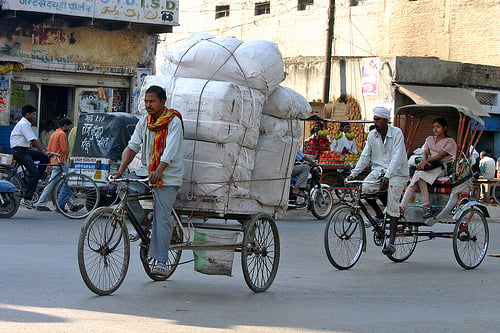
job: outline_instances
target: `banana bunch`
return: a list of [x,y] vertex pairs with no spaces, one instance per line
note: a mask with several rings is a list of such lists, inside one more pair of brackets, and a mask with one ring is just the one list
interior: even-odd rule
[[318,136],[322,138],[327,137],[328,133],[328,130],[321,130],[319,131],[318,132]]
[[352,153],[347,155],[346,154],[344,161],[348,163],[356,163],[359,159],[360,156],[358,154]]
[[0,75],[6,74],[12,71],[21,71],[25,69],[25,68],[24,64],[15,62],[1,62],[0,60]]
[[335,140],[338,140],[342,138],[343,133],[339,131],[340,132],[336,132],[334,136]]
[[347,132],[346,134],[346,138],[350,141],[352,141],[355,137],[355,133],[351,132]]

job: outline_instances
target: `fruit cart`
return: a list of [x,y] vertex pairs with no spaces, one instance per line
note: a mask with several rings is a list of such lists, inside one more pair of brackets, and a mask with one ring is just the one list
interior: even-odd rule
[[311,153],[309,147],[304,146],[304,153],[313,155],[323,170],[322,182],[334,187],[342,187],[344,184],[344,179],[355,165],[364,146],[368,132],[368,128],[367,124],[373,123],[373,121],[365,120],[346,120],[324,119],[316,115],[314,115],[304,121],[308,122],[312,121],[325,123],[329,135],[323,134],[322,137],[332,138],[329,145],[343,136],[339,129],[341,123],[348,123],[353,127],[352,131],[345,134],[348,140],[355,140],[355,144],[359,153],[343,152],[332,151],[322,145],[317,148],[318,150]]

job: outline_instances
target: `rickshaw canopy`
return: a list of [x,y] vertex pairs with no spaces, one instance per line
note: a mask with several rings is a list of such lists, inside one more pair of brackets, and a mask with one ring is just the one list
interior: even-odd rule
[[441,117],[448,119],[453,119],[460,118],[460,113],[476,121],[480,124],[484,126],[484,121],[480,118],[484,115],[467,107],[459,105],[441,104],[414,104],[401,107],[397,109],[395,116],[399,116],[406,115],[413,117],[416,119],[422,118],[430,116]]

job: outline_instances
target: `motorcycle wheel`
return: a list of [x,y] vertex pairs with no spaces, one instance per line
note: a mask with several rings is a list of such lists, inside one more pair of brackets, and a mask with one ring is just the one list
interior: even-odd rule
[[310,206],[312,214],[318,219],[324,219],[329,216],[332,210],[335,203],[332,193],[329,189],[323,188],[314,191],[311,195],[311,206]]
[[5,192],[7,193],[2,193],[0,194],[2,197],[3,203],[0,203],[0,218],[9,218],[15,215],[19,209],[20,199],[15,193],[9,192]]

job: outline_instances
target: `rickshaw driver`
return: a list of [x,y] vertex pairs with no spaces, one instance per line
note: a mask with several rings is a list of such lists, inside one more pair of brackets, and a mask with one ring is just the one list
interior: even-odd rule
[[[399,128],[388,125],[390,117],[390,113],[388,109],[384,107],[375,107],[373,111],[374,118],[375,131],[370,131],[366,144],[361,154],[359,161],[346,179],[351,181],[357,176],[372,162],[371,171],[365,179],[367,181],[376,181],[382,176],[380,185],[365,183],[362,189],[363,193],[375,193],[381,190],[383,191],[387,189],[387,202],[385,212],[390,221],[390,234],[389,241],[383,248],[382,253],[388,255],[392,255],[396,249],[394,244],[398,220],[400,215],[399,206],[402,193],[409,177],[409,172],[403,133]],[[377,202],[369,202],[372,206]]]
[[150,271],[155,274],[165,275],[169,272],[166,264],[172,232],[174,219],[172,212],[178,190],[181,185],[184,172],[183,155],[183,127],[182,118],[179,112],[165,107],[166,97],[165,90],[158,86],[151,86],[145,92],[145,105],[148,115],[140,119],[129,142],[122,155],[122,162],[115,177],[120,177],[139,151],[141,151],[142,164],[148,166],[149,183],[157,185],[153,188],[154,202],[154,212],[149,251],[149,257],[155,260],[155,265]]

